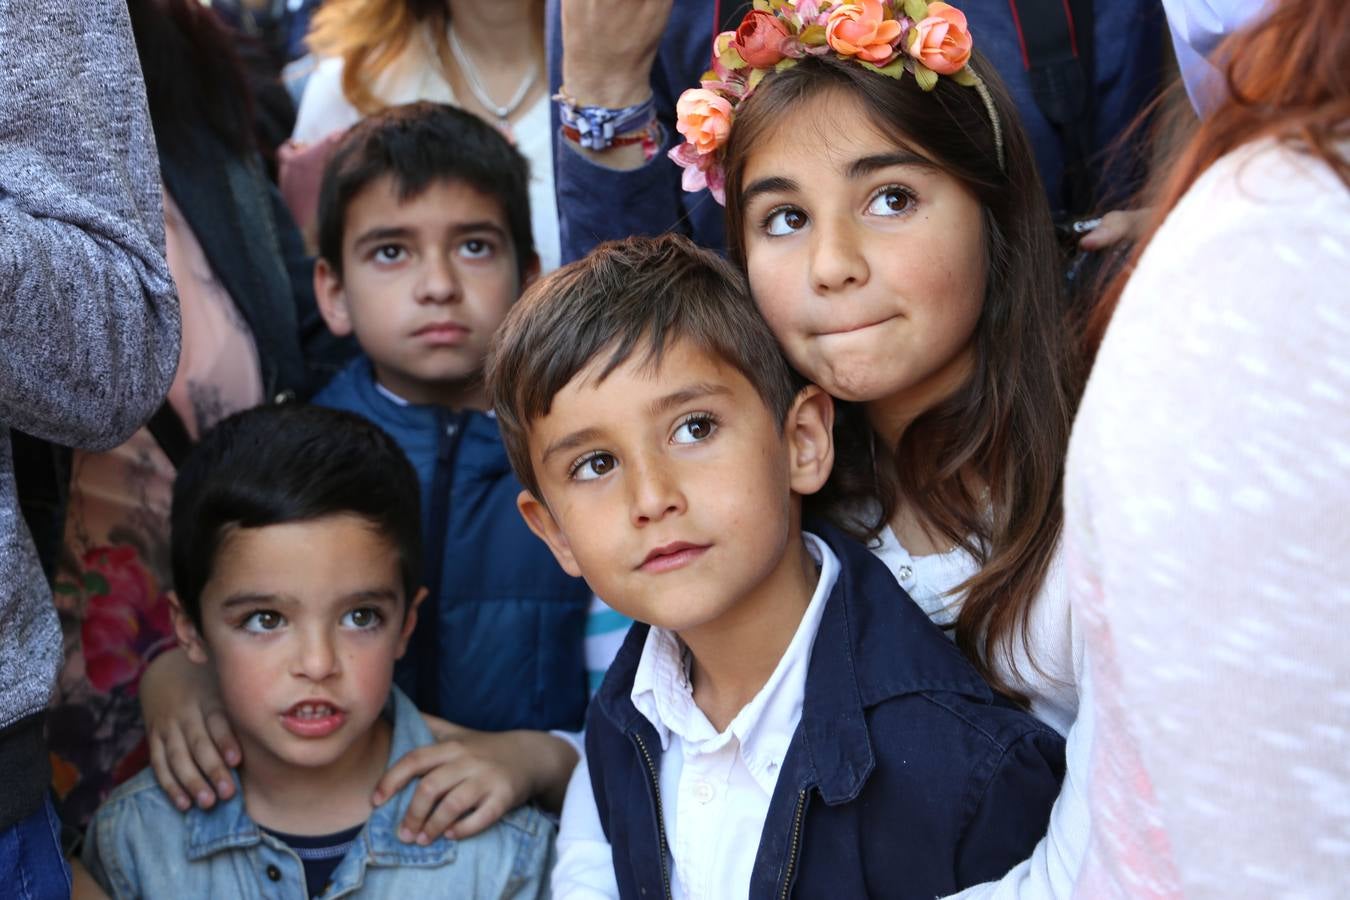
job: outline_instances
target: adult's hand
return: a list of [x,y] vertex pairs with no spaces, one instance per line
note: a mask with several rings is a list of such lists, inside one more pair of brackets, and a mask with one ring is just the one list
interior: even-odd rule
[[563,49],[562,75],[564,88],[582,105],[620,108],[641,103],[651,94],[650,77],[655,57],[670,16],[673,0],[561,0],[561,26]]
[[1118,244],[1135,242],[1140,238],[1147,224],[1150,210],[1146,208],[1111,211],[1102,216],[1099,224],[1092,230],[1083,235],[1079,242],[1079,247],[1084,250],[1091,251],[1103,250]]

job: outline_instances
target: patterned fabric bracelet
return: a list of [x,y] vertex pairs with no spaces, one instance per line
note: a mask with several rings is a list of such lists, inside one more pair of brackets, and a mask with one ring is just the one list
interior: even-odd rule
[[[654,117],[646,126],[639,131],[615,136],[610,142],[609,148],[642,144],[645,161],[650,161],[659,151],[663,142],[662,137],[663,131],[659,122]],[[580,132],[575,128],[564,125],[560,128],[563,137],[580,146],[584,146]]]
[[[595,106],[581,106],[564,88],[552,98],[559,103],[560,119],[564,129],[564,134],[584,148],[595,151],[601,151],[620,144],[621,136],[634,134],[650,126],[655,120],[655,110],[654,97],[650,97],[642,103],[618,109]],[[568,129],[576,133],[575,139],[568,133]],[[637,143],[626,139],[623,143]]]

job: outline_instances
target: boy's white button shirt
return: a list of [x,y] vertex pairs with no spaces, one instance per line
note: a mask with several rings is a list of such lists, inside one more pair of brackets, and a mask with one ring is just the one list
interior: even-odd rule
[[[636,708],[654,726],[663,747],[659,775],[666,835],[672,856],[671,887],[673,898],[720,900],[747,896],[756,854],[778,774],[801,715],[808,665],[825,603],[839,575],[839,562],[831,550],[814,535],[803,533],[807,548],[821,568],[817,585],[796,632],[768,681],[720,734],[694,702],[682,644],[672,631],[651,628],[634,676],[631,698]],[[578,765],[567,793],[558,844],[558,862],[553,875],[553,893],[559,898],[618,897],[610,847],[603,839],[587,767]]]

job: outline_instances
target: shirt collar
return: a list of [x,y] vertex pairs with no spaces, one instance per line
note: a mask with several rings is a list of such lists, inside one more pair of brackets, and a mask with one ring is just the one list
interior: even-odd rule
[[808,551],[820,567],[818,582],[794,635],[767,682],[719,735],[693,700],[684,647],[675,633],[661,628],[650,628],[634,678],[631,696],[634,706],[653,726],[665,751],[669,749],[672,735],[679,738],[686,752],[713,753],[734,738],[747,768],[765,790],[770,793],[801,715],[807,672],[817,630],[828,598],[839,576],[839,562],[832,549],[813,534],[802,533]]
[[[407,408],[413,406],[412,402],[402,397],[382,384],[376,379],[372,377],[372,382],[377,393],[400,408]],[[490,408],[480,412],[489,419],[496,419],[496,414],[494,409]]]

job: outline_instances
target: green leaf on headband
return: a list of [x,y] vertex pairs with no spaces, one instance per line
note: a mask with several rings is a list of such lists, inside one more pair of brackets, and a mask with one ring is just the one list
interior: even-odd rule
[[756,68],[752,70],[747,82],[747,91],[753,91],[759,84],[768,75],[771,70],[767,69]]
[[905,58],[899,55],[893,62],[884,67],[879,67],[873,64],[863,60],[858,60],[859,64],[864,68],[868,70],[879,74],[898,79],[902,77],[905,69]]
[[812,25],[802,30],[798,36],[798,40],[804,45],[809,46],[821,46],[826,44],[827,38],[826,27],[819,25]]
[[703,74],[700,79],[701,82],[712,81],[719,81],[720,77],[716,71],[717,70],[710,69]]
[[931,91],[937,86],[939,75],[919,61],[914,59],[913,64],[913,73],[920,88],[925,91]]
[[734,47],[729,46],[719,54],[718,59],[721,64],[730,69],[740,69],[746,67],[747,63],[745,61]]
[[927,0],[904,0],[903,5],[905,14],[916,22],[928,16],[928,5]]
[[966,66],[949,77],[958,84],[969,87],[973,87],[979,83],[979,78],[969,66]]
[[774,71],[782,71],[790,68],[794,66],[798,63],[797,59],[790,57],[786,57],[774,65]]
[[88,571],[83,574],[83,587],[87,593],[96,596],[101,596],[108,595],[111,590],[109,583],[104,576],[96,572]]
[[772,5],[768,0],[754,0],[753,5],[754,9],[759,11],[770,12]]

